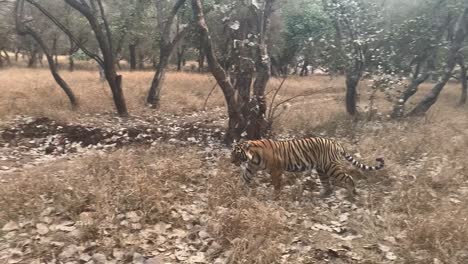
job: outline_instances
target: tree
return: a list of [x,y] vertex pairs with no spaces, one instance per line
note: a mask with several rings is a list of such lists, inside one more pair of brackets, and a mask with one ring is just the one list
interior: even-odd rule
[[[256,48],[256,53],[252,60],[254,61],[257,74],[257,78],[253,84],[253,97],[246,102],[247,90],[250,91],[250,82],[247,78],[240,89],[236,90],[230,79],[229,74],[221,65],[215,53],[211,37],[202,8],[201,0],[192,0],[192,8],[194,15],[196,24],[201,36],[209,68],[223,92],[226,101],[229,120],[225,139],[225,143],[230,143],[235,140],[239,140],[245,131],[247,134],[247,138],[259,138],[263,136],[268,128],[264,115],[266,111],[266,106],[264,94],[266,85],[270,76],[270,58],[268,54],[267,43],[267,36],[270,24],[270,17],[273,11],[273,0],[267,0],[263,2],[256,1],[251,8],[255,8],[257,19],[255,25],[258,42],[253,44]],[[239,42],[250,43],[243,39],[238,39]],[[237,69],[245,69],[242,65]],[[245,74],[242,78],[246,78]]]
[[54,60],[53,55],[41,37],[40,34],[31,27],[26,24],[27,23],[33,22],[33,20],[29,20],[28,22],[25,22],[24,13],[24,0],[17,0],[15,7],[15,20],[17,33],[22,36],[31,36],[41,48],[47,59],[50,71],[56,83],[60,86],[67,96],[73,109],[75,109],[79,106],[76,98],[72,90],[63,78],[62,79],[57,70],[57,65]]
[[446,63],[443,74],[439,81],[435,84],[431,91],[414,107],[408,115],[411,116],[421,115],[427,112],[430,108],[437,100],[440,93],[443,89],[445,85],[452,76],[452,72],[454,68],[457,63],[457,58],[459,58],[459,53],[462,47],[463,47],[463,43],[468,33],[468,3],[466,3],[463,12],[460,14],[454,29],[454,35],[451,41],[449,49],[447,56]]
[[156,71],[147,96],[147,103],[153,108],[159,108],[160,92],[162,88],[167,66],[170,58],[176,46],[184,37],[188,30],[188,26],[178,31],[174,37],[171,37],[171,30],[176,16],[178,12],[183,6],[185,4],[185,0],[177,0],[176,2],[167,16],[164,15],[164,3],[161,1],[156,1],[156,5],[158,21],[157,25],[161,33],[159,44],[159,61],[156,67]]
[[56,25],[77,45],[89,56],[93,59],[103,68],[106,79],[110,87],[112,93],[115,106],[119,115],[124,117],[128,115],[126,104],[122,88],[122,76],[117,74],[115,66],[115,55],[113,51],[112,36],[105,14],[105,11],[101,0],[86,2],[85,0],[81,1],[75,0],[66,0],[64,1],[80,14],[86,18],[94,34],[98,44],[100,52],[102,56],[97,55],[86,48],[83,43],[77,40],[76,36],[57,19],[38,3],[33,0],[26,0],[37,8]]
[[357,88],[360,81],[365,70],[371,63],[372,55],[378,51],[379,36],[382,32],[382,19],[380,11],[379,3],[363,0],[333,0],[331,1],[323,1],[327,13],[328,13],[334,28],[334,40],[328,53],[332,66],[335,71],[344,71],[346,78],[346,109],[347,113],[353,116],[357,114]]

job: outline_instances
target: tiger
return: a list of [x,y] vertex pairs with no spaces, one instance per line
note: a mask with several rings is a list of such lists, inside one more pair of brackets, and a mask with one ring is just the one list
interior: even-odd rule
[[233,144],[231,155],[231,161],[234,165],[242,167],[242,177],[245,183],[249,186],[256,171],[265,170],[270,174],[275,193],[275,197],[278,197],[282,187],[281,176],[284,171],[289,172],[297,172],[310,171],[314,168],[317,172],[322,186],[321,196],[325,197],[332,194],[335,186],[341,187],[347,189],[348,197],[353,198],[357,193],[353,177],[345,172],[341,162],[343,158],[358,168],[365,171],[379,170],[384,167],[384,159],[379,157],[375,160],[379,163],[375,166],[370,166],[363,164],[356,160],[352,155],[348,154],[342,145],[334,140],[322,137],[309,137],[309,138],[285,140],[274,140],[266,139],[245,141],[240,143]]

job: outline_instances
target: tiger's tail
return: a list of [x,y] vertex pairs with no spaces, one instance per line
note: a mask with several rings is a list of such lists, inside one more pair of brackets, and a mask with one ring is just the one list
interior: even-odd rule
[[346,160],[348,161],[358,168],[364,170],[369,170],[367,171],[375,170],[379,170],[383,168],[385,163],[383,158],[377,158],[376,161],[380,163],[379,164],[375,166],[369,166],[359,162],[351,155],[345,152],[342,153]]

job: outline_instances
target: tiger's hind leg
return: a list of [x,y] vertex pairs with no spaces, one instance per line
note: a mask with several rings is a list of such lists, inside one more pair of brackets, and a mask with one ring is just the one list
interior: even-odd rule
[[330,179],[332,186],[336,186],[341,187],[346,189],[350,198],[352,198],[356,195],[358,195],[358,194],[355,188],[355,184],[353,179],[352,176],[346,173],[341,165],[335,163],[330,166],[330,168],[326,173]]
[[319,176],[319,179],[321,183],[323,189],[320,194],[320,196],[324,197],[328,197],[329,196],[333,193],[333,189],[331,184],[330,183],[330,179],[328,175],[321,169],[317,169],[317,172]]

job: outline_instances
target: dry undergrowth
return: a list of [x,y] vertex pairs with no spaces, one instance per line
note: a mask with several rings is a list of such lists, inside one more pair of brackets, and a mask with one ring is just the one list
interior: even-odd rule
[[[327,76],[306,78],[291,78],[286,83],[279,100],[309,90],[333,85],[334,92],[298,99],[288,107],[275,124],[275,132],[293,136],[320,134],[335,137],[363,161],[371,164],[376,156],[386,157],[387,170],[373,174],[355,174],[359,189],[364,191],[365,197],[359,206],[364,210],[360,218],[350,220],[350,226],[364,237],[356,243],[355,250],[366,244],[389,243],[398,258],[395,263],[465,263],[468,259],[468,191],[467,158],[468,134],[467,107],[455,108],[458,92],[458,84],[450,84],[434,107],[425,118],[404,120],[400,122],[386,120],[384,116],[370,122],[351,122],[343,113],[343,89],[341,78],[330,82]],[[15,175],[15,181],[3,182],[0,191],[0,226],[10,221],[36,217],[48,207],[52,205],[61,217],[80,221],[83,212],[92,212],[96,222],[116,221],[120,214],[137,211],[143,225],[151,225],[162,221],[171,223],[176,227],[184,227],[187,222],[173,213],[174,204],[183,205],[200,199],[197,195],[206,195],[207,226],[211,235],[229,254],[229,263],[275,263],[281,258],[281,245],[292,239],[292,235],[311,230],[298,230],[291,227],[284,217],[285,211],[292,210],[290,196],[284,196],[284,200],[277,204],[260,195],[246,193],[229,163],[222,158],[214,167],[204,162],[196,148],[162,145],[152,149],[132,148],[31,169]],[[82,106],[78,113],[72,114],[67,108],[67,101],[55,85],[46,70],[9,69],[0,71],[1,85],[0,116],[4,118],[19,114],[67,119],[87,113],[93,114],[113,111],[107,84],[99,82],[97,73],[80,71],[63,74],[80,98]],[[179,113],[200,110],[214,80],[207,75],[169,72],[163,92],[161,112]],[[124,86],[131,113],[137,115],[148,111],[142,104],[152,76],[151,72],[124,72]],[[98,224],[88,226],[80,240],[102,241],[100,246],[109,249],[116,244],[106,245],[106,231]],[[218,88],[209,100],[209,107],[224,106],[222,95]],[[368,258],[361,263],[384,263],[368,252]],[[390,107],[380,98],[379,103],[386,112]],[[281,80],[272,80],[269,89],[276,87]],[[121,238],[117,231],[111,231],[112,236]],[[45,253],[38,248],[37,257]],[[366,103],[363,95],[361,106]],[[425,84],[423,91],[431,87]],[[187,191],[187,186],[196,190]]]

